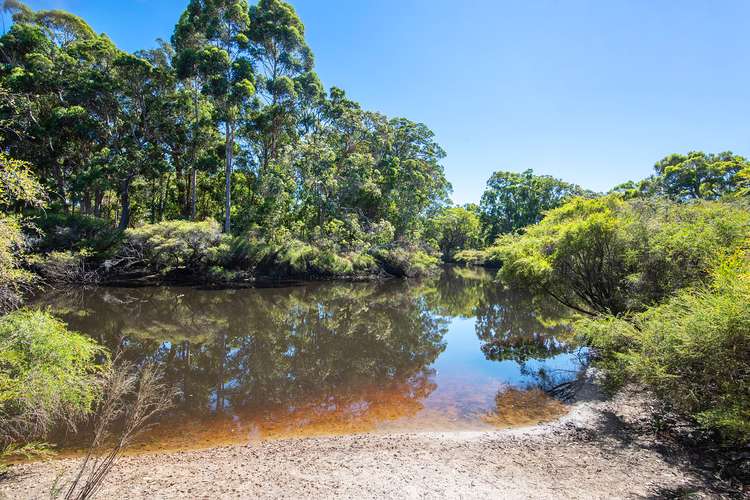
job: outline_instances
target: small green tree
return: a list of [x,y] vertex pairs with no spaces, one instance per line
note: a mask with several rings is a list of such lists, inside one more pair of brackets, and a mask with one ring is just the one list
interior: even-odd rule
[[[20,305],[22,294],[32,284],[34,276],[22,267],[26,243],[18,218],[12,215],[7,215],[0,212],[0,313],[4,313]],[[44,205],[46,197],[42,187],[32,173],[28,163],[13,159],[0,151],[0,209],[6,210],[22,204],[40,207]]]
[[31,165],[27,162],[13,159],[0,150],[0,208],[8,209],[19,203],[38,207],[43,205],[47,199],[44,190],[32,172]]
[[719,261],[743,245],[750,229],[750,212],[728,203],[710,202],[683,204],[661,200],[637,200],[623,201],[617,194],[595,199],[576,198],[549,213],[540,223],[529,227],[523,235],[508,235],[498,240],[496,251],[502,263],[500,277],[508,284],[530,287],[549,294],[570,307],[589,314],[606,313],[617,314],[642,309],[669,296],[677,290],[703,282]]
[[52,425],[74,421],[76,417],[91,411],[99,393],[97,375],[104,366],[97,363],[106,359],[106,351],[92,340],[69,331],[63,323],[43,311],[21,310],[0,317],[0,446],[32,439],[43,439]]

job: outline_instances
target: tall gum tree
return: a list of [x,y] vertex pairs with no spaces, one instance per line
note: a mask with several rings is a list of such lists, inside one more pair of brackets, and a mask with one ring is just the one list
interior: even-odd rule
[[253,198],[258,203],[257,196],[261,197],[259,210],[260,222],[278,223],[280,217],[289,212],[291,195],[287,190],[294,185],[290,150],[304,133],[305,113],[320,104],[325,92],[317,76],[313,71],[314,61],[312,52],[305,40],[305,27],[292,6],[281,0],[260,0],[258,4],[250,7],[249,49],[256,72],[257,98],[255,102],[256,111],[245,129],[245,134],[253,145],[257,170],[252,188]]
[[[231,232],[231,183],[237,127],[242,115],[247,110],[247,102],[255,94],[254,77],[248,50],[249,40],[247,34],[250,24],[249,7],[246,0],[191,0],[176,26],[173,39],[184,69],[191,70],[182,76],[200,76],[202,92],[214,101],[217,123],[223,125],[225,140],[225,208],[224,232]],[[185,65],[186,60],[193,62]]]

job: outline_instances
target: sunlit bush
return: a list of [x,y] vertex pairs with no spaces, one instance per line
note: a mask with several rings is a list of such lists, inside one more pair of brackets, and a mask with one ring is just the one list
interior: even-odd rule
[[610,317],[580,321],[576,326],[577,332],[597,348],[613,384],[618,385],[629,380],[635,380],[645,385],[681,413],[692,416],[705,427],[718,430],[726,439],[750,443],[750,264],[745,258],[734,258],[719,267],[711,286],[681,292],[664,304],[652,308],[629,319]]
[[428,253],[422,248],[405,245],[398,245],[390,248],[380,249],[373,250],[373,256],[380,266],[389,274],[400,277],[416,277],[430,274],[436,271],[441,260],[436,256]]
[[577,198],[550,212],[539,224],[529,227],[523,235],[510,235],[499,238],[496,244],[497,253],[502,264],[500,275],[507,285],[528,287],[551,295],[567,305],[582,311],[615,314],[642,309],[669,296],[677,290],[704,282],[716,265],[739,248],[750,231],[750,212],[732,204],[706,201],[686,204],[657,200],[637,200],[623,201],[618,195],[594,199]]
[[165,273],[177,270],[184,270],[191,273],[200,274],[210,266],[222,260],[229,251],[228,237],[224,236],[218,223],[212,219],[201,222],[179,221],[169,221],[156,224],[150,224],[126,231],[118,259],[129,266],[140,265],[154,271]]
[[20,305],[24,291],[28,289],[34,279],[34,275],[22,268],[25,245],[25,240],[18,219],[0,214],[0,313],[6,312]]
[[105,351],[91,339],[69,331],[64,324],[44,311],[21,310],[0,317],[0,442],[5,445],[18,440],[43,438],[51,426],[64,422],[73,422],[78,416],[90,411],[99,391],[98,375],[103,365],[97,362],[106,360]]
[[463,250],[455,254],[454,259],[457,263],[467,265],[482,266],[490,268],[499,268],[502,264],[498,250],[498,247],[492,246],[479,250]]

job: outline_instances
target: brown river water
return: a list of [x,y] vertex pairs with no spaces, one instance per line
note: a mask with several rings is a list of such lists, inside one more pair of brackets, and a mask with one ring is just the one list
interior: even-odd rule
[[[436,278],[363,283],[329,282],[229,290],[205,290],[187,287],[101,288],[51,293],[39,299],[35,305],[49,308],[73,329],[92,337],[112,349],[122,344],[125,357],[135,362],[155,362],[161,366],[168,382],[177,386],[181,392],[177,406],[140,437],[134,450],[192,449],[264,439],[371,432],[480,430],[531,424],[555,418],[565,412],[565,405],[547,396],[542,390],[576,377],[582,366],[584,354],[566,341],[570,333],[564,310],[553,304],[501,288],[486,269],[447,268]],[[61,445],[74,446],[61,438]]]

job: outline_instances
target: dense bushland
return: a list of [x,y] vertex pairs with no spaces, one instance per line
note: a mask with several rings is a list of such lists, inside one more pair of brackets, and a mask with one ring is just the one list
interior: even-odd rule
[[[426,244],[429,217],[447,205],[450,188],[440,163],[445,154],[426,125],[367,111],[335,86],[326,92],[315,73],[313,54],[305,39],[305,27],[291,6],[280,0],[261,0],[254,6],[243,0],[202,1],[191,1],[177,22],[171,42],[160,41],[158,47],[130,54],[118,49],[106,35],[97,35],[83,19],[65,11],[33,11],[19,2],[6,1],[3,9],[11,14],[14,22],[0,40],[0,150],[9,153],[38,178],[49,195],[49,208],[33,218],[42,235],[36,242],[37,252],[89,250],[93,259],[106,260],[123,248],[157,260],[148,264],[156,271],[197,265],[199,269],[220,265],[209,256],[193,263],[188,232],[202,233],[204,221],[223,221],[221,232],[267,242],[274,261],[301,274],[344,275],[369,271],[372,264],[366,238],[342,239],[341,230],[371,234],[386,225],[393,233],[378,245],[405,248],[405,240],[435,256],[438,247]],[[167,249],[157,233],[170,232],[163,224],[177,220],[196,222],[194,231],[187,223],[175,223],[176,234],[163,237],[178,246]],[[279,234],[286,235],[282,245],[276,245]],[[126,241],[119,245],[121,232],[126,230]]]
[[[122,243],[112,259],[105,261],[100,269],[104,277],[120,278],[124,276],[154,274],[161,278],[175,277],[197,281],[229,282],[259,277],[335,278],[370,277],[384,273],[392,275],[413,277],[429,273],[437,267],[438,261],[430,249],[393,240],[393,227],[387,222],[371,227],[367,232],[341,223],[330,228],[326,236],[320,235],[308,241],[301,240],[285,229],[267,234],[254,230],[235,236],[224,234],[217,222],[166,221],[162,223],[146,225],[125,231]],[[47,259],[47,266],[56,260]]]
[[542,220],[518,233],[502,235],[492,246],[464,258],[485,261],[492,254],[501,266],[497,276],[504,286],[521,287],[550,296],[583,315],[574,327],[577,334],[593,348],[598,364],[604,368],[613,389],[627,382],[637,382],[653,392],[671,410],[717,432],[727,443],[747,443],[750,439],[750,265],[750,211],[736,188],[729,187],[722,201],[614,194],[597,198],[575,198],[548,212]]
[[580,321],[576,326],[577,333],[587,339],[603,356],[602,363],[615,386],[633,380],[643,383],[675,410],[693,417],[705,427],[718,430],[726,441],[750,442],[750,261],[745,253],[726,261],[715,270],[711,284],[681,291],[663,303],[631,317],[608,316]]
[[532,169],[519,173],[499,171],[492,174],[482,195],[480,207],[485,239],[490,244],[500,235],[514,232],[540,221],[546,211],[559,206],[567,200],[575,196],[594,195],[579,186],[545,175],[534,175]]
[[743,245],[750,230],[750,212],[735,204],[706,201],[684,204],[657,199],[637,199],[625,201],[616,195],[593,199],[577,198],[557,209],[551,210],[540,223],[530,227],[521,235],[508,235],[498,240],[495,250],[502,264],[499,276],[508,285],[519,285],[550,294],[562,303],[587,314],[607,313],[616,314],[641,310],[662,300],[682,288],[701,284],[714,268]]

